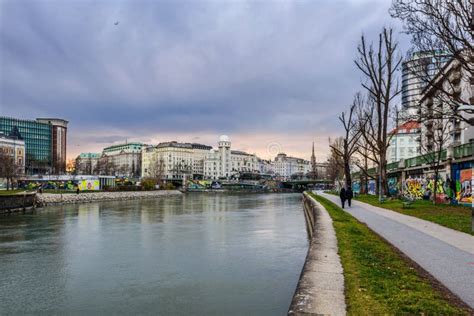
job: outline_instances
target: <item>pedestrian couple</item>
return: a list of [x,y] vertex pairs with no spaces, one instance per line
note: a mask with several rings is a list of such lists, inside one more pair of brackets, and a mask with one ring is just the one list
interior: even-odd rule
[[346,199],[348,202],[348,206],[351,207],[351,200],[353,197],[353,192],[351,188],[352,187],[345,188],[344,186],[340,191],[340,196],[342,208],[344,208]]

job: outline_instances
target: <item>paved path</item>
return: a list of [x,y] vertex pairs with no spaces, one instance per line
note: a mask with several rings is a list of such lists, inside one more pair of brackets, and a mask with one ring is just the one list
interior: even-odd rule
[[[354,200],[351,208],[346,207],[345,210],[362,222],[367,224],[370,228],[386,239],[426,270],[474,309],[474,236],[447,228],[434,223],[373,206]],[[316,193],[340,205],[340,197],[320,192]]]

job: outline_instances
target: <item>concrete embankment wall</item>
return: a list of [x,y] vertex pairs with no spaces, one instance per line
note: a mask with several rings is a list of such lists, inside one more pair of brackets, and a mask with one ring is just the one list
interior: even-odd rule
[[29,208],[36,207],[35,193],[17,193],[19,194],[5,195],[0,196],[0,214],[7,213],[24,210]]
[[310,243],[306,259],[288,314],[291,315],[345,315],[346,311],[343,270],[338,253],[337,238],[333,227],[331,218],[323,206],[306,193],[303,193],[303,204],[306,222]]
[[165,190],[161,191],[135,191],[113,192],[97,192],[74,194],[51,194],[45,193],[41,194],[37,194],[37,202],[38,206],[43,206],[55,204],[68,204],[83,203],[103,201],[114,201],[138,199],[148,199],[183,194],[179,191],[175,190]]

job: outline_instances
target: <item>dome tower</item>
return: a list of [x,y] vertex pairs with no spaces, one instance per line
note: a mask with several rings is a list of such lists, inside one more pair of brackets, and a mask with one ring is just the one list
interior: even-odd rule
[[231,143],[230,138],[226,135],[221,135],[219,139],[218,145],[220,156],[221,173],[221,177],[226,177],[226,178],[230,176],[231,164]]

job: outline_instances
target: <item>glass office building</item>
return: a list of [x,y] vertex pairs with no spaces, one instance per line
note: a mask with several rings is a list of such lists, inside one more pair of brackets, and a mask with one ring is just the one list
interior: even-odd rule
[[[58,119],[47,119],[27,120],[0,116],[0,131],[8,135],[19,137],[25,141],[25,145],[26,157],[25,166],[27,174],[46,173],[52,173],[54,166],[62,166],[54,172],[63,172],[62,167],[64,159],[64,169],[66,158],[66,140],[67,121]],[[61,133],[61,138],[55,137],[58,129],[58,121],[60,124]],[[61,151],[61,155],[57,154],[59,147]]]

